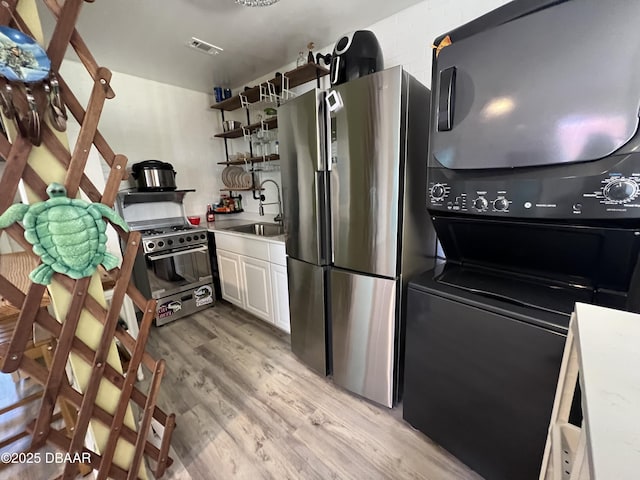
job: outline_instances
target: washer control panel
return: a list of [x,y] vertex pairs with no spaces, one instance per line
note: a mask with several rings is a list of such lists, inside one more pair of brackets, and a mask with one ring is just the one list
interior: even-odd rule
[[457,175],[458,179],[445,178],[445,173],[434,169],[430,171],[428,207],[433,210],[459,212],[471,214],[495,216],[510,216],[522,218],[573,218],[578,217],[593,219],[626,218],[640,218],[640,172],[619,172],[580,177],[568,176],[561,178],[527,179],[515,178],[506,180],[502,179],[459,179],[463,175]]

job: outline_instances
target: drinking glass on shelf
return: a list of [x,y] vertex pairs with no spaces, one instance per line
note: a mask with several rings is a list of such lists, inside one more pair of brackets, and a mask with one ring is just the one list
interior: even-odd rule
[[254,157],[259,157],[263,155],[263,145],[261,140],[256,138],[253,142],[253,153]]

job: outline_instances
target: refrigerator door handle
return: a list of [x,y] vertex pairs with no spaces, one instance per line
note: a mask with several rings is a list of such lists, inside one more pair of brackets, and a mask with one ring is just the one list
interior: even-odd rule
[[323,246],[324,242],[322,240],[325,236],[326,227],[323,224],[323,220],[328,212],[326,212],[324,195],[326,190],[326,184],[323,172],[316,172],[315,181],[315,190],[317,211],[316,218],[316,231],[320,238],[316,243],[317,249],[317,257],[321,263],[325,263],[325,252]]

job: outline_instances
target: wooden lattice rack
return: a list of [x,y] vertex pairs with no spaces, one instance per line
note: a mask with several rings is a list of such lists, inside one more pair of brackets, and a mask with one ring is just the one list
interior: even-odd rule
[[[160,384],[165,368],[164,360],[155,360],[144,350],[155,313],[155,300],[147,300],[131,283],[131,273],[140,242],[140,233],[128,233],[114,225],[125,246],[121,267],[111,271],[116,279],[111,305],[106,309],[89,293],[92,277],[76,280],[56,273],[52,279],[72,296],[64,318],[57,319],[40,306],[46,287],[32,283],[25,294],[6,278],[0,275],[0,295],[20,310],[10,342],[0,349],[0,369],[6,373],[21,370],[44,387],[38,414],[26,428],[31,440],[30,451],[35,451],[47,443],[64,452],[74,454],[83,452],[91,458],[90,468],[97,471],[97,478],[131,479],[144,478],[143,457],[150,461],[156,477],[161,477],[172,462],[168,455],[171,437],[175,424],[175,415],[165,413],[156,405]],[[62,6],[55,0],[42,0],[58,21],[46,51],[60,83],[63,102],[81,127],[73,152],[69,152],[46,122],[42,121],[42,146],[65,170],[64,184],[70,197],[75,197],[81,189],[91,201],[113,206],[120,182],[126,175],[127,158],[113,151],[98,130],[98,124],[105,100],[116,96],[110,86],[111,72],[97,63],[75,27],[84,0],[66,0]],[[0,215],[11,205],[21,179],[41,200],[46,200],[47,180],[28,162],[35,147],[18,133],[12,143],[0,135],[0,153],[6,160],[6,167],[0,181]],[[68,43],[72,46],[94,81],[86,111],[58,72]],[[55,347],[47,367],[23,354],[32,336],[35,323],[55,338]],[[84,174],[90,148],[93,144],[111,169],[103,193]],[[138,339],[132,338],[118,323],[119,313],[126,294],[143,313]],[[64,370],[71,354],[91,367],[90,377],[82,392],[71,386]],[[93,349],[79,338],[76,331],[83,312],[87,312],[102,324],[100,340]],[[0,8],[0,25],[8,25],[31,35],[28,25],[16,9],[19,0],[6,0]],[[132,354],[128,369],[123,375],[106,360],[115,337]],[[85,445],[85,437],[90,424],[95,422],[104,425],[109,431],[108,439],[98,453]],[[71,429],[56,429],[54,407],[61,402],[77,410],[77,419]],[[98,391],[104,382],[118,388],[119,396],[115,411],[107,411],[98,405]],[[3,230],[36,258],[20,224],[14,224]],[[135,385],[137,371],[141,363],[153,373],[148,393],[142,392]],[[136,430],[125,425],[125,415],[132,402],[142,409],[142,419]],[[127,466],[114,459],[116,448],[122,442],[128,443],[134,452]],[[74,479],[79,473],[78,463],[66,463],[60,479]],[[152,423],[162,436],[157,447],[147,440]],[[4,80],[0,80],[0,88],[4,88]],[[45,104],[40,97],[37,105]],[[34,92],[42,98],[43,92]]]

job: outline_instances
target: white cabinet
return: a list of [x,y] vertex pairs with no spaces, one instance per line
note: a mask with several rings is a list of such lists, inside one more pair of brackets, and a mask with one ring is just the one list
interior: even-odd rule
[[289,333],[290,333],[290,325],[289,302],[288,289],[287,268],[284,266],[273,264],[271,266],[271,280],[273,295],[274,324],[281,329]]
[[217,250],[217,258],[220,277],[222,296],[224,299],[240,307],[244,308],[244,301],[242,293],[242,281],[240,265],[240,256],[234,253],[222,250]]
[[290,333],[290,322],[286,256],[284,243],[240,234],[215,231],[216,243],[216,251],[223,299],[230,302],[285,331]]
[[270,266],[268,262],[250,257],[240,256],[240,263],[243,276],[243,284],[245,295],[245,309],[256,316],[273,323],[272,293],[270,271]]

